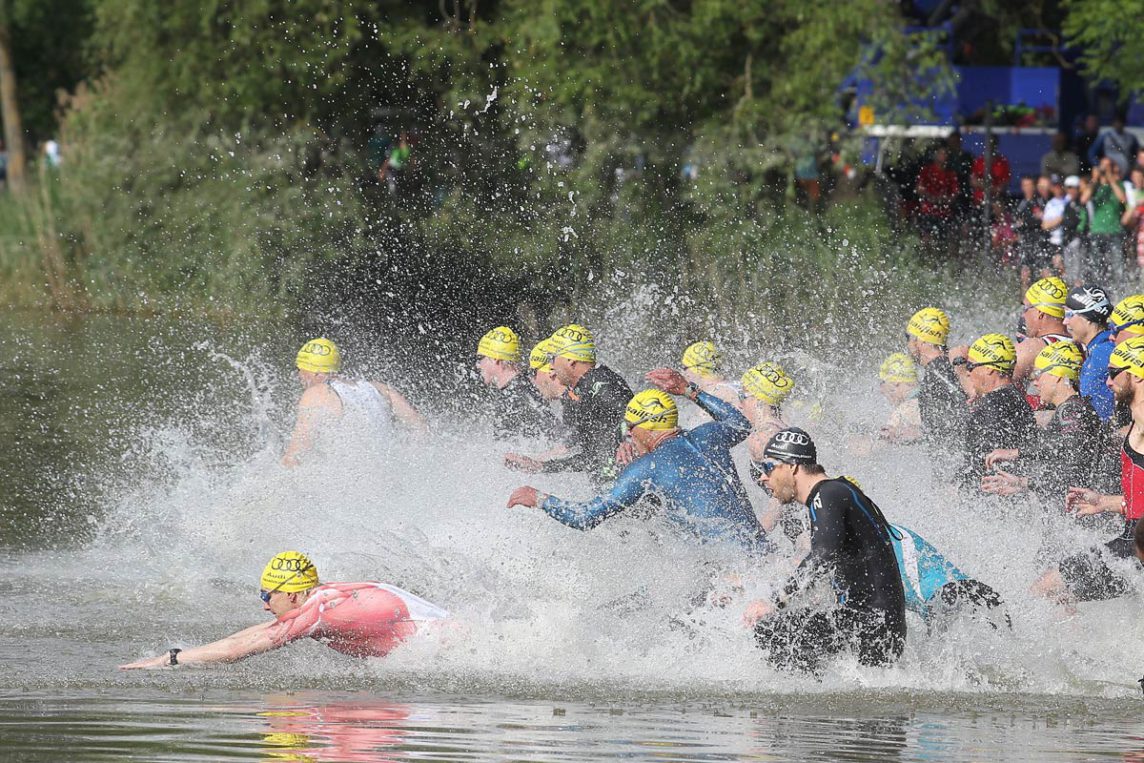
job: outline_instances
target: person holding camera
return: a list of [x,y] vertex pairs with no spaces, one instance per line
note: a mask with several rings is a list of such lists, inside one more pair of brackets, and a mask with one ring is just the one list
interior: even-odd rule
[[1119,165],[1106,156],[1093,168],[1091,184],[1083,191],[1080,199],[1082,206],[1091,203],[1092,210],[1089,222],[1089,240],[1091,264],[1095,272],[1084,274],[1085,279],[1101,283],[1122,282],[1125,274],[1125,262],[1123,252],[1123,232],[1121,221],[1127,202]]

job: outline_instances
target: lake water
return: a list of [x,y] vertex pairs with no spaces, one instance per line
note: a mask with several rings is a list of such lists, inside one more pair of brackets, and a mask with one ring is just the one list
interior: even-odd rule
[[[964,568],[1001,591],[1014,621],[1012,631],[966,620],[931,634],[913,620],[905,656],[893,669],[873,670],[840,658],[820,680],[772,671],[738,621],[745,598],[765,594],[790,571],[782,559],[749,564],[728,550],[684,543],[656,518],[616,518],[590,533],[573,532],[532,511],[502,508],[512,486],[530,481],[560,495],[586,496],[590,487],[576,475],[521,476],[500,466],[505,445],[492,442],[465,395],[418,394],[418,376],[447,374],[448,361],[415,368],[385,362],[384,350],[361,338],[344,341],[357,365],[409,388],[431,417],[433,434],[380,447],[348,436],[295,471],[278,464],[297,390],[290,365],[301,336],[259,327],[168,320],[7,315],[0,319],[8,350],[0,360],[0,476],[0,759],[17,761],[158,760],[1035,760],[1144,760],[1144,700],[1136,680],[1144,673],[1144,596],[1137,590],[1117,601],[1083,605],[1072,615],[1024,593],[1056,553],[1103,537],[1102,528],[1080,528],[1027,507],[965,506],[930,480],[924,456],[906,449],[865,454],[846,444],[885,414],[871,387],[854,398],[821,397],[821,415],[807,406],[791,411],[821,436],[827,468],[858,477],[892,518],[922,533]],[[380,579],[416,592],[452,611],[455,628],[414,641],[384,660],[352,660],[310,641],[230,666],[123,673],[116,665],[170,648],[204,642],[261,620],[256,579],[267,558],[288,547],[307,551],[328,580]],[[742,572],[749,591],[724,609],[694,602],[716,568]],[[827,388],[837,365],[791,354],[809,388]]]

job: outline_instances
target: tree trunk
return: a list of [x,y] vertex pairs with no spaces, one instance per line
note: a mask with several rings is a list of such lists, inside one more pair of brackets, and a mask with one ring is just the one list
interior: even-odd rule
[[7,169],[7,181],[12,192],[21,192],[25,186],[26,167],[25,143],[17,94],[17,85],[11,48],[9,30],[6,23],[0,23],[0,118],[3,122],[4,130],[4,142],[7,149],[8,160]]

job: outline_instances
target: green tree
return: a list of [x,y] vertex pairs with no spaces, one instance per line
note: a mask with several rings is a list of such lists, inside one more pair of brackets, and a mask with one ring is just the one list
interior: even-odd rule
[[1065,0],[1066,14],[1063,29],[1069,44],[1081,48],[1080,63],[1085,74],[1095,80],[1108,80],[1120,86],[1123,99],[1144,87],[1144,40],[1134,22],[1144,11],[1144,0]]

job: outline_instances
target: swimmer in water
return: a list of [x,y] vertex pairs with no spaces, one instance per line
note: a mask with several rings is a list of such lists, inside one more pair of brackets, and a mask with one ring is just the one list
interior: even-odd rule
[[[1121,532],[1101,546],[1065,558],[1057,568],[1044,574],[1032,588],[1035,593],[1071,607],[1074,601],[1106,600],[1122,595],[1131,589],[1130,582],[1108,564],[1107,559],[1137,559],[1136,544],[1137,528],[1144,513],[1144,337],[1135,337],[1117,345],[1108,365],[1108,384],[1114,394],[1117,404],[1125,406],[1132,416],[1132,423],[1121,445],[1121,491],[1119,495],[1107,495],[1082,487],[1071,487],[1066,498],[1067,507],[1079,517],[1108,513],[1121,516]],[[1137,564],[1128,565],[1138,571],[1142,568]]]
[[576,323],[559,328],[550,338],[551,344],[550,364],[557,379],[566,389],[562,404],[563,421],[574,453],[558,457],[545,456],[532,457],[517,453],[506,453],[505,464],[511,468],[527,472],[557,472],[574,471],[587,472],[598,485],[611,481],[617,473],[615,457],[620,441],[618,432],[627,402],[632,396],[631,388],[619,374],[597,361],[596,348],[592,332]]
[[722,372],[722,354],[711,341],[699,341],[688,346],[682,356],[683,377],[690,383],[694,384],[701,390],[741,409],[740,400],[741,395],[740,390],[735,384],[726,379]]
[[317,338],[306,343],[297,354],[296,363],[299,379],[304,388],[299,404],[294,429],[282,460],[285,466],[296,467],[304,455],[312,446],[322,422],[350,415],[374,427],[382,438],[390,433],[392,420],[394,416],[411,429],[423,431],[427,428],[425,420],[401,393],[390,386],[379,382],[347,379],[341,376],[342,363],[340,351],[333,341],[323,338]]
[[551,409],[527,377],[522,368],[522,356],[519,336],[510,327],[498,326],[484,335],[478,345],[476,367],[483,382],[497,392],[496,409],[493,421],[494,435],[499,438],[536,437],[553,438],[557,428],[556,419]]
[[372,582],[320,584],[316,567],[308,557],[296,551],[287,551],[274,556],[262,571],[260,595],[264,609],[274,615],[274,620],[253,626],[206,645],[184,649],[173,648],[162,655],[119,666],[122,670],[155,668],[168,666],[233,662],[282,647],[291,642],[306,637],[313,638],[342,653],[357,657],[383,657],[417,632],[419,624],[448,618],[446,611],[415,595],[393,586]]
[[948,316],[941,308],[927,307],[919,310],[909,319],[906,329],[907,353],[923,369],[917,396],[923,441],[936,465],[944,464],[957,460],[949,458],[950,452],[955,453],[962,448],[967,411],[965,386],[955,371],[951,362],[947,341],[952,327]]
[[[658,369],[647,374],[647,380],[659,389],[647,389],[632,397],[624,414],[625,437],[633,441],[636,458],[623,470],[610,492],[585,502],[566,501],[526,486],[513,490],[507,505],[539,508],[562,524],[585,531],[653,496],[661,500],[667,520],[704,540],[735,540],[750,549],[762,552],[767,548],[767,537],[757,522],[729,451],[745,439],[750,428],[747,419],[734,406],[687,383],[683,376],[673,369]],[[668,393],[685,396],[703,408],[715,420],[686,431],[678,426],[678,407]]]
[[1028,288],[1024,296],[1021,316],[1024,324],[1026,337],[1016,344],[1016,361],[1012,374],[1013,382],[1022,392],[1034,368],[1035,358],[1046,345],[1062,341],[1073,341],[1064,322],[1068,288],[1059,277],[1041,278]]
[[918,398],[918,377],[915,364],[909,356],[901,352],[889,355],[882,364],[879,371],[880,392],[894,408],[888,421],[880,431],[880,437],[887,441],[901,443],[913,442],[921,438],[921,419]]
[[[844,478],[830,479],[819,464],[816,447],[807,432],[791,427],[774,434],[764,450],[764,460],[751,463],[752,478],[782,503],[797,500],[808,507],[811,549],[797,570],[769,601],[759,600],[751,603],[744,614],[744,622],[754,629],[756,640],[774,666],[819,673],[824,659],[852,648],[864,665],[884,665],[896,660],[903,651],[906,636],[905,595],[887,519],[863,491]],[[820,579],[828,581],[837,598],[837,606],[827,611],[793,607],[812,583]]]

